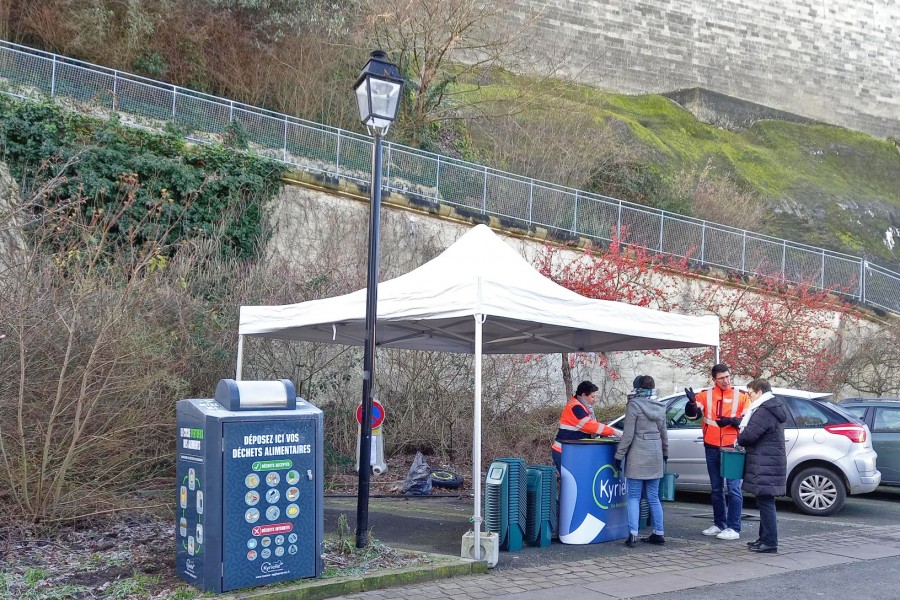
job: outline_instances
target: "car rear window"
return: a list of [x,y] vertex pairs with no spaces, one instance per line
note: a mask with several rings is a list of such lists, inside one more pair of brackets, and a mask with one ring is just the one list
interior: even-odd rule
[[795,397],[782,396],[786,403],[797,428],[819,428],[828,425],[851,422],[856,423],[860,422],[858,418],[843,411],[835,410],[835,406],[830,406],[818,401]]
[[867,408],[864,406],[849,406],[845,407],[841,407],[851,414],[861,419],[864,418]]
[[896,408],[891,407],[887,408],[878,406],[875,410],[875,414],[873,428],[873,432],[886,433],[900,433],[900,407]]
[[856,414],[837,404],[831,402],[820,400],[815,401],[830,410],[836,412],[850,422],[862,424],[863,422],[861,416]]

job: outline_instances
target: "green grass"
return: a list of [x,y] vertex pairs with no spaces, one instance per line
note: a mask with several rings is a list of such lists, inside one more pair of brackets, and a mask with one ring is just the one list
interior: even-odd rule
[[0,598],[4,599],[29,600],[68,600],[82,597],[87,588],[83,586],[73,585],[41,585],[49,576],[47,569],[41,568],[27,570],[22,576],[17,577],[14,573],[6,572],[0,572]]
[[156,576],[151,576],[140,574],[134,574],[133,578],[115,581],[108,587],[104,593],[104,598],[117,599],[122,599],[134,595],[143,594],[147,594],[152,587],[158,582],[159,578]]
[[46,589],[33,589],[26,592],[21,596],[21,600],[69,600],[81,597],[87,588],[82,586],[70,585],[65,585]]
[[25,574],[24,579],[26,583],[31,588],[42,580],[46,579],[47,575],[47,570],[42,568],[36,569],[29,569]]
[[[196,598],[201,596],[201,592],[193,588],[182,587],[174,591],[171,597],[171,600],[192,600]],[[209,594],[211,596],[215,594]]]

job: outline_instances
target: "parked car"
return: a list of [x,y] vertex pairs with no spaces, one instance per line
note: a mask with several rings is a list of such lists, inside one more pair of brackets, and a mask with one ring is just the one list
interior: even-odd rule
[[[827,401],[829,395],[792,389],[774,388],[772,393],[783,398],[789,410],[788,421],[785,426],[785,439],[787,455],[787,492],[801,513],[825,517],[837,513],[843,506],[847,496],[874,491],[881,481],[881,475],[876,466],[876,457],[869,429],[862,421],[839,406]],[[708,491],[710,487],[706,466],[700,420],[685,418],[684,409],[687,399],[683,393],[662,398],[667,407],[667,423],[669,442],[669,470],[678,473],[675,489]],[[623,423],[624,415],[610,424],[620,430]]]
[[878,467],[882,474],[881,485],[900,486],[900,398],[850,398],[841,401],[840,406],[848,412],[858,417],[868,426],[871,433],[873,447],[878,455]]

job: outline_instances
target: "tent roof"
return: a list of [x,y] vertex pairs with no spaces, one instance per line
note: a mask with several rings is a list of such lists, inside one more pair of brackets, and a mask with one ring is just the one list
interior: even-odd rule
[[[378,284],[377,346],[382,347],[466,353],[475,353],[475,315],[484,315],[482,353],[494,354],[620,351],[719,345],[719,325],[717,316],[687,316],[609,301],[588,299],[547,279],[485,225],[477,225],[437,257],[409,273]],[[244,335],[356,345],[365,344],[366,289],[341,296],[282,306],[241,306],[239,334]]]

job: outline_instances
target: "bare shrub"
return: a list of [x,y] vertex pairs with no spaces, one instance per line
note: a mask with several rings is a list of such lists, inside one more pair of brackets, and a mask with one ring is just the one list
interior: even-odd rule
[[499,118],[481,118],[471,120],[470,126],[479,143],[497,166],[523,175],[572,187],[586,187],[592,170],[612,161],[624,159],[625,154],[612,131],[586,114],[574,112],[566,114],[565,118],[548,116],[547,107],[541,106],[524,112]]
[[507,17],[515,7],[511,0],[484,2],[480,0],[445,0],[441,2],[426,0],[360,0],[361,22],[360,33],[371,45],[389,52],[396,61],[401,73],[412,82],[406,91],[408,102],[399,126],[415,141],[426,141],[433,127],[443,121],[503,105],[487,101],[474,93],[500,69],[532,73],[545,72],[544,77],[535,77],[509,93],[507,102],[519,106],[526,105],[547,86],[547,79],[563,61],[547,61],[530,42],[535,23],[533,17],[515,23]]
[[716,173],[710,162],[701,171],[684,171],[677,176],[673,184],[674,192],[689,199],[691,213],[695,216],[711,222],[729,225],[736,228],[760,231],[764,222],[765,208],[762,199],[755,193],[738,185],[732,178]]
[[877,397],[900,394],[900,325],[895,318],[889,322],[875,327],[865,327],[857,330],[858,334],[855,340],[855,347],[844,355],[839,365],[844,381],[857,392],[873,395]]
[[157,237],[138,244],[130,237],[121,245],[110,243],[122,215],[134,201],[137,181],[123,178],[118,211],[83,211],[84,199],[75,198],[38,213],[30,203],[15,203],[30,240],[24,252],[3,254],[0,282],[0,331],[6,338],[0,341],[0,477],[19,515],[36,523],[76,518],[115,507],[124,501],[114,495],[146,486],[153,478],[170,475],[173,463],[174,401],[212,385],[221,375],[222,348],[234,347],[216,311],[210,309],[205,298],[188,293],[193,278],[215,274],[226,279],[231,265],[216,253],[186,246],[175,260],[163,242],[179,220],[166,221],[169,211],[156,211],[153,202],[133,231],[156,231]]

